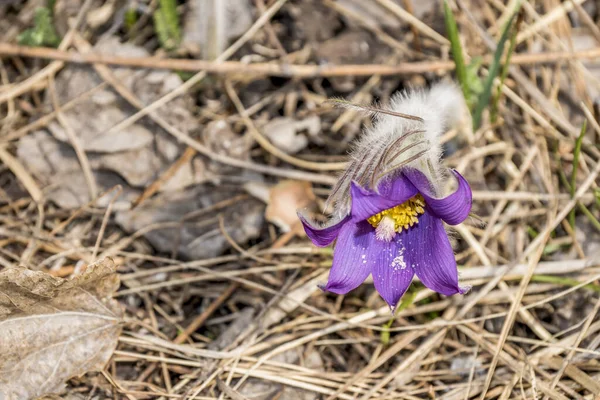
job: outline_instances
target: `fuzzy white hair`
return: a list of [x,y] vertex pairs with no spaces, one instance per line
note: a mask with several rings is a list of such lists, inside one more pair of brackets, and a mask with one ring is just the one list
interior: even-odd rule
[[[392,176],[401,169],[408,167],[418,169],[427,176],[434,190],[445,181],[446,174],[440,163],[442,152],[440,137],[449,128],[454,126],[463,118],[467,110],[463,96],[457,85],[450,83],[436,83],[429,90],[419,89],[412,89],[393,95],[388,113],[381,112],[375,115],[373,126],[365,130],[361,137],[354,144],[349,165],[334,187],[326,204],[334,206],[334,219],[342,218],[349,213],[350,202],[348,189],[353,181],[374,191],[381,180]],[[401,117],[393,113],[409,114],[412,118]]]

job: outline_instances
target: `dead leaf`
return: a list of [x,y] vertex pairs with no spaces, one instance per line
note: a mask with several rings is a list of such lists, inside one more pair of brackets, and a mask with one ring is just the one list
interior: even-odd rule
[[[144,120],[136,122],[121,129],[114,130],[115,126],[132,115],[136,110],[111,88],[104,88],[95,91],[88,97],[80,99],[74,107],[62,111],[64,118],[75,133],[83,149],[88,152],[115,153],[134,150],[149,146],[164,157],[163,147],[155,147],[156,133],[161,131],[153,123]],[[181,78],[173,72],[159,70],[140,70],[122,67],[110,68],[117,80],[138,98],[142,104],[150,104],[182,84]],[[56,84],[57,96],[61,105],[93,89],[104,81],[90,66],[69,65],[56,76]],[[185,132],[191,132],[198,126],[191,111],[192,100],[190,96],[182,96],[157,109],[156,113],[176,128]],[[118,37],[111,36],[99,41],[94,47],[93,51],[101,55],[132,57],[148,57],[149,53],[142,47],[127,43],[121,43]],[[66,143],[70,142],[61,123],[53,121],[47,127],[55,138]],[[52,106],[48,95],[45,101],[47,105]]]
[[370,35],[364,31],[354,30],[345,32],[319,44],[316,50],[316,55],[319,60],[334,64],[342,64],[346,63],[359,64],[364,64],[372,62],[376,59],[378,47]]
[[315,202],[316,198],[312,190],[312,186],[309,182],[301,181],[285,180],[270,188],[266,185],[254,182],[248,183],[244,187],[251,195],[267,203],[268,205],[265,211],[265,218],[270,222],[276,225],[284,232],[288,232],[298,223],[297,210],[311,206]]
[[274,118],[263,127],[263,131],[273,144],[288,154],[294,154],[305,148],[308,144],[308,137],[300,132],[306,131],[309,136],[314,136],[320,132],[321,128],[321,122],[318,116],[314,115],[301,120],[284,117],[278,118]]
[[[221,187],[216,191],[213,185],[204,184],[194,186],[182,191],[162,192],[132,210],[117,213],[116,221],[125,231],[133,233],[149,225],[159,223],[173,223],[147,232],[143,235],[158,251],[165,252],[177,251],[180,256],[187,259],[200,259],[214,257],[230,248],[230,244],[221,233],[214,213],[206,213],[190,219],[190,214],[241,194],[238,190]],[[253,198],[218,211],[223,213],[228,232],[235,242],[242,244],[260,236],[264,220],[263,214],[264,206]],[[245,179],[256,179],[256,177],[248,174]]]
[[213,341],[208,345],[208,349],[215,350],[222,350],[233,344],[248,327],[253,323],[253,319],[255,316],[255,310],[251,307],[247,307],[238,312],[236,317],[230,325]]
[[119,281],[113,261],[107,259],[88,267],[81,275],[69,280],[54,277],[41,271],[33,271],[23,268],[13,268],[0,273],[0,352],[0,399],[5,400],[36,398],[45,394],[59,392],[69,378],[81,375],[89,371],[103,369],[115,349],[121,329],[122,311],[118,303],[109,297],[118,289]]
[[107,2],[103,5],[98,8],[90,10],[87,14],[86,20],[88,25],[93,29],[97,28],[104,24],[106,24],[113,15],[115,10],[114,4],[114,0]]
[[[299,388],[265,380],[250,378],[240,390],[238,393],[252,400],[266,400],[275,398],[279,400],[315,400],[321,397],[317,393]],[[292,365],[301,365],[316,372],[323,371],[324,369],[323,361],[318,351],[314,348],[300,347],[283,352],[272,357],[272,361]]]
[[[242,160],[248,160],[250,152],[253,142],[247,137],[234,131],[229,123],[224,120],[216,120],[208,123],[201,133],[202,143],[215,153]],[[212,161],[207,162],[209,171],[218,174],[222,174],[237,171],[237,169]]]
[[[363,30],[349,30],[319,43],[315,45],[315,55],[320,63],[336,65],[350,64],[384,63],[391,55],[389,48],[378,42],[367,32]],[[345,93],[350,92],[356,88],[356,78],[352,76],[331,77],[329,80],[335,90]]]
[[[64,118],[75,133],[87,157],[96,183],[101,191],[120,183],[125,190],[119,200],[128,203],[140,195],[136,191],[149,185],[178,158],[184,147],[149,120],[138,121],[126,127],[112,131],[113,127],[132,115],[135,111],[113,88],[101,88],[78,100],[75,106],[61,110]],[[76,208],[91,201],[80,163],[62,125],[56,121],[51,121],[46,128],[36,131],[20,140],[17,146],[17,154],[22,163],[46,190],[47,198],[63,208]],[[178,75],[169,71],[139,70],[121,67],[110,68],[121,85],[131,92],[144,104],[150,104],[183,83]],[[64,104],[91,90],[103,81],[91,66],[69,65],[56,76],[56,89],[60,104]],[[192,113],[192,97],[186,95],[173,100],[169,105],[156,110],[157,114],[181,131],[192,132],[198,125]],[[95,52],[117,56],[140,57],[149,55],[144,48],[128,43],[121,43],[117,37],[109,37],[99,42],[94,48]],[[166,188],[176,190],[205,180],[204,167],[199,161],[195,160],[182,168],[183,172],[172,177]],[[45,102],[50,106],[49,97]]]
[[[572,36],[568,39],[573,42],[573,51],[582,51],[594,49],[596,46],[597,41],[592,35],[584,31],[579,32],[573,32]],[[597,80],[600,79],[600,60],[593,58],[589,60],[583,60],[581,61],[587,72]],[[596,102],[600,102],[600,91],[597,85],[586,85],[585,89],[592,100]],[[569,87],[568,80],[567,80],[564,87]],[[577,114],[581,111],[577,110]]]
[[248,400],[248,398],[240,394],[235,390],[229,386],[223,381],[222,380],[217,378],[217,384],[220,390],[225,394],[230,397],[234,400]]
[[308,43],[314,44],[320,43],[335,36],[337,31],[342,29],[342,24],[336,11],[329,7],[319,0],[308,0],[292,4],[288,4],[290,15],[292,13],[294,22],[288,29],[300,38],[304,39]]

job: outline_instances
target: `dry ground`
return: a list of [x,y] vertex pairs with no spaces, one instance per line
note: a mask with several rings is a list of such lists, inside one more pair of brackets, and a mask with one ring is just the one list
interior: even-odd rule
[[[296,207],[321,207],[354,139],[371,117],[321,105],[329,97],[342,97],[357,103],[386,102],[395,91],[455,76],[440,2],[433,0],[243,0],[229,9],[222,20],[194,12],[195,1],[180,1],[177,9],[184,40],[173,45],[159,39],[153,16],[162,1],[56,1],[54,24],[60,41],[58,48],[18,46],[18,36],[34,25],[35,8],[44,1],[0,1],[0,270],[20,266],[62,277],[74,276],[94,261],[112,257],[122,282],[115,295],[126,314],[117,348],[105,370],[72,378],[61,396],[69,399],[144,398],[227,399],[600,399],[600,231],[598,227],[600,170],[600,4],[595,1],[525,0],[508,76],[500,87],[497,120],[487,110],[479,130],[455,129],[444,136],[446,164],[464,174],[474,188],[474,217],[455,229],[453,239],[463,282],[474,285],[468,295],[446,298],[415,284],[394,316],[368,282],[346,296],[327,295],[316,288],[327,276],[332,251],[314,248],[297,227]],[[467,61],[482,57],[478,76],[484,78],[501,31],[517,1],[452,0]],[[587,127],[571,193],[575,145],[585,119]],[[190,31],[212,21],[218,27],[208,37]]]

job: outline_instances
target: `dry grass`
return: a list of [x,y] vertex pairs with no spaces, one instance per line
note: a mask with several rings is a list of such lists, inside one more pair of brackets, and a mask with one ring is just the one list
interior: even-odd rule
[[[586,10],[591,1],[523,1],[524,17],[508,77],[502,87],[498,122],[492,123],[487,115],[481,128],[471,133],[452,131],[443,136],[448,149],[446,164],[459,170],[474,188],[474,217],[456,228],[454,237],[463,282],[474,285],[469,295],[446,298],[414,284],[413,300],[392,316],[369,282],[347,296],[324,295],[315,284],[326,280],[332,252],[314,248],[306,238],[268,226],[253,243],[236,243],[227,232],[235,228],[224,218],[218,228],[233,248],[223,256],[189,261],[153,250],[143,236],[149,231],[184,225],[186,218],[213,217],[248,200],[242,189],[237,197],[212,204],[179,221],[154,223],[128,235],[115,224],[112,214],[122,187],[107,191],[96,187],[89,160],[61,114],[94,93],[86,93],[61,105],[54,94],[54,77],[72,63],[90,64],[105,83],[137,111],[110,129],[115,132],[146,119],[186,146],[172,164],[143,189],[135,205],[146,204],[180,167],[195,157],[229,169],[254,171],[273,184],[284,178],[311,182],[320,201],[326,196],[351,141],[368,118],[353,111],[318,107],[326,98],[338,95],[358,103],[387,100],[394,89],[453,76],[447,39],[427,24],[440,19],[441,6],[434,6],[435,16],[421,22],[409,12],[417,1],[370,0],[400,22],[404,35],[393,35],[345,2],[324,1],[317,9],[370,36],[386,57],[343,65],[319,66],[300,50],[287,52],[292,39],[281,32],[298,9],[317,6],[311,1],[255,1],[255,23],[215,61],[93,56],[86,53],[99,34],[85,26],[87,13],[97,5],[87,1],[57,50],[19,47],[10,33],[0,40],[0,139],[1,181],[0,269],[21,265],[68,277],[82,265],[111,256],[120,267],[122,286],[117,296],[129,316],[118,348],[106,370],[70,380],[67,392],[82,398],[242,399],[251,398],[296,399],[593,399],[600,398],[600,320],[599,316],[600,234],[593,220],[599,215],[600,127],[598,121],[600,33],[597,28],[600,9],[590,16]],[[84,173],[92,201],[76,210],[63,210],[45,199],[47,190],[13,152],[21,139],[55,120],[64,126]],[[230,122],[254,144],[248,160],[220,153],[159,115],[156,110],[179,96],[193,93],[212,98],[210,108],[202,97],[194,110],[202,126],[217,118]],[[500,1],[456,1],[456,16],[467,55],[490,62],[489,38],[497,38],[510,9]],[[113,65],[186,70],[196,73],[184,83],[152,104],[145,104],[113,74]],[[283,115],[300,120],[314,114],[321,116],[322,131],[308,150],[292,156],[273,145],[261,130],[269,119]],[[561,175],[570,180],[575,142],[584,119],[588,120],[573,198]],[[351,89],[341,94],[329,80],[347,78]],[[594,40],[592,49],[572,48],[583,34]],[[219,191],[224,181],[214,180],[210,190]],[[44,108],[43,96],[53,99],[52,109]],[[567,219],[572,209],[576,212],[574,228]],[[320,44],[297,38],[308,48]],[[96,197],[109,207],[97,206]],[[253,55],[263,61],[249,63]]]

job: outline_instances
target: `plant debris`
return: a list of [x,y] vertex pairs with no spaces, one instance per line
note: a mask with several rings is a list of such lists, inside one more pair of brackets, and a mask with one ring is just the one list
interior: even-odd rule
[[83,273],[68,280],[53,277],[47,273],[19,268],[8,269],[0,273],[0,352],[0,397],[7,400],[36,398],[46,394],[63,391],[68,379],[92,371],[102,370],[112,355],[121,331],[123,313],[120,305],[111,297],[118,288],[119,279],[112,261],[107,259],[89,266]]
[[[110,0],[0,0],[0,399],[145,399],[208,398],[304,400],[369,399],[596,399],[600,394],[598,362],[600,347],[600,137],[599,108],[600,10],[594,1],[354,0]],[[372,279],[342,297],[318,289],[328,281],[334,251],[313,246],[300,229],[298,208],[326,226],[335,210],[325,202],[349,161],[356,141],[382,117],[365,109],[389,109],[394,95],[408,88],[425,88],[439,82],[457,81],[471,101],[458,126],[440,135],[444,165],[462,174],[474,190],[470,217],[452,230],[451,240],[462,283],[473,287],[467,295],[446,297],[414,280],[393,314],[376,292]],[[326,105],[331,98],[349,106],[341,109]]]

